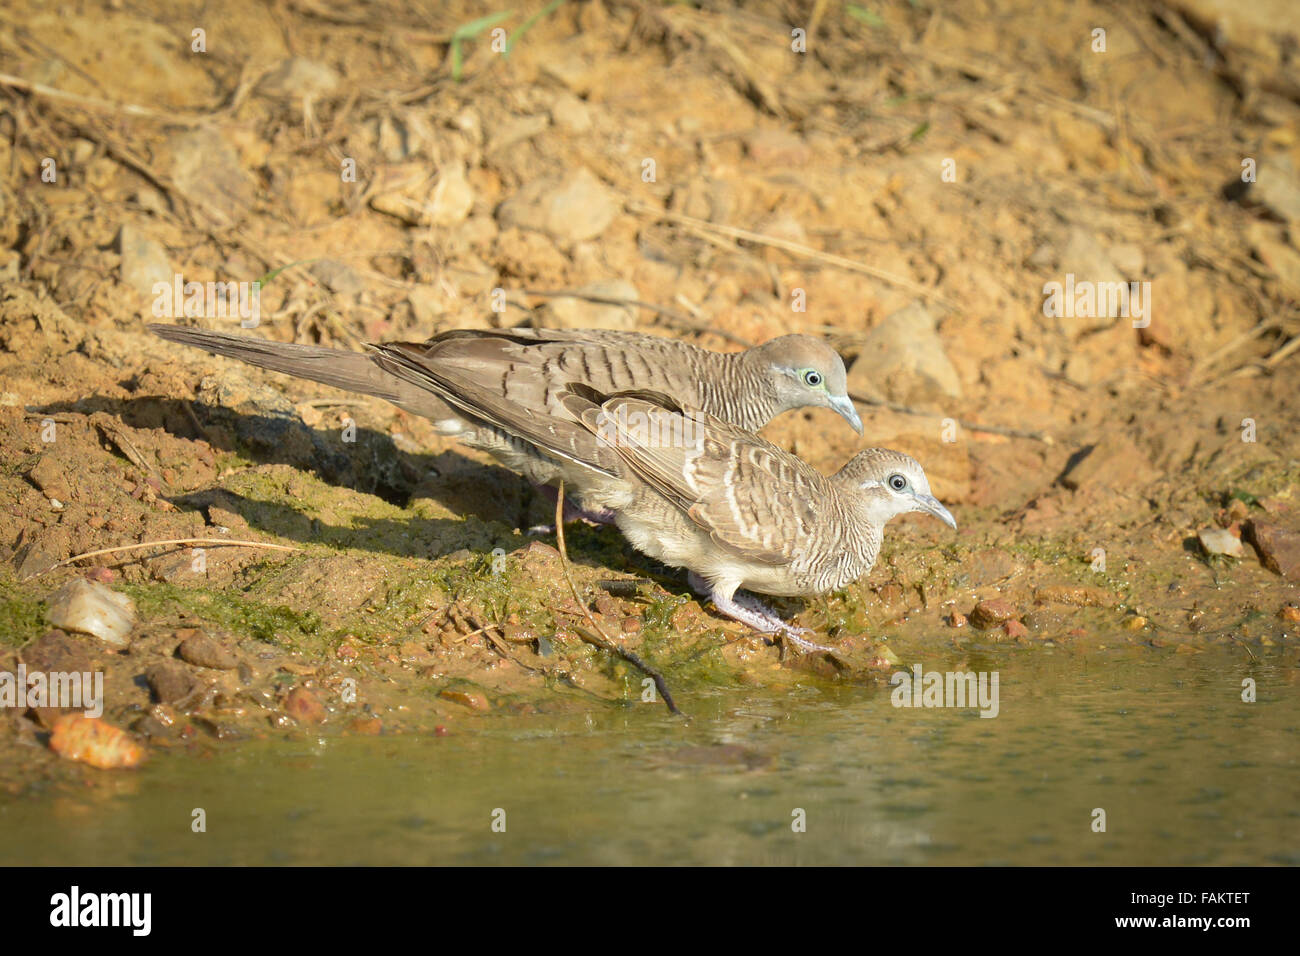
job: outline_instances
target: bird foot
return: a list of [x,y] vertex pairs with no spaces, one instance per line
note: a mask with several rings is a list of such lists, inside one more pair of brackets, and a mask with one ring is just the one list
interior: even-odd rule
[[690,571],[688,578],[690,586],[699,594],[711,599],[719,613],[738,621],[764,634],[773,634],[798,648],[805,653],[820,652],[833,652],[834,649],[806,640],[802,635],[816,633],[812,630],[792,625],[784,621],[775,611],[753,596],[741,592],[729,597],[722,596],[700,576]]

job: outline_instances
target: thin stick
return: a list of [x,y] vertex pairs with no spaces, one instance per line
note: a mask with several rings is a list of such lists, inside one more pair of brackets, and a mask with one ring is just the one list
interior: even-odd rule
[[94,97],[72,93],[5,73],[0,73],[0,85],[20,90],[30,94],[73,103],[84,107],[179,125],[199,125],[212,119],[214,114],[202,116],[187,116],[177,113],[160,111],[128,103],[118,103]]
[[668,220],[698,231],[727,236],[734,239],[772,247],[799,256],[867,275],[909,291],[952,311],[957,311],[957,305],[938,293],[908,279],[848,258],[824,252],[803,244],[768,236],[762,234],[677,213],[630,199],[625,201],[628,210]]
[[[1044,432],[997,425],[985,425],[954,417],[955,422],[965,430],[1033,440],[1049,445],[1054,445],[1054,439]],[[857,393],[850,393],[850,398],[855,402],[884,408],[898,413],[939,419],[951,417],[943,414],[903,405],[886,400],[867,397]]]
[[1275,317],[1267,317],[1258,323],[1250,330],[1238,336],[1209,355],[1197,361],[1192,369],[1188,379],[1189,384],[1194,384],[1207,369],[1224,356],[1273,328],[1281,324],[1281,320]]
[[558,549],[560,554],[562,570],[574,599],[599,637],[579,628],[579,635],[592,644],[618,656],[648,675],[654,682],[670,713],[685,716],[676,705],[662,675],[641,661],[639,657],[619,645],[603,631],[580,596],[570,570],[564,534],[564,515],[565,487],[562,479],[558,488],[555,521]]
[[80,560],[88,558],[158,546],[191,545],[222,546],[237,546],[270,549],[292,552],[298,550],[296,547],[256,541],[211,539],[207,538],[182,538],[153,541],[94,550],[75,555],[25,579],[29,580]]

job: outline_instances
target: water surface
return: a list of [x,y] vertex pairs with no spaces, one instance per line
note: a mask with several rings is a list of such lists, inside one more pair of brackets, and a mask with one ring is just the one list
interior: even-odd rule
[[[1300,710],[1290,665],[1249,662],[1242,653],[1067,655],[1012,651],[979,664],[1000,671],[1000,713],[992,720],[974,710],[894,708],[888,687],[821,685],[791,691],[699,692],[681,694],[694,719],[687,726],[653,706],[594,708],[587,714],[499,716],[461,724],[453,736],[326,737],[220,745],[211,757],[161,753],[138,773],[93,775],[89,787],[52,786],[0,802],[0,863],[159,864],[1217,864],[1300,863]],[[1257,681],[1258,702],[1242,703],[1241,680]],[[206,810],[207,833],[191,833],[191,812]],[[1106,811],[1106,832],[1092,830],[1096,808]]]

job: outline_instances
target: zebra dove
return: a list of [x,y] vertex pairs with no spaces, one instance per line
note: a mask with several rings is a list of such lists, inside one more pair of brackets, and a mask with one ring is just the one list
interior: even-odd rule
[[[432,420],[440,432],[490,454],[537,485],[550,485],[561,478],[580,504],[587,472],[539,451],[504,425],[510,413],[528,412],[546,419],[574,422],[561,400],[566,384],[577,381],[603,392],[643,388],[671,394],[686,407],[696,408],[745,429],[757,430],[781,412],[807,406],[832,408],[861,433],[862,423],[846,390],[846,373],[840,356],[823,341],[806,335],[786,335],[742,352],[718,353],[671,339],[637,333],[603,330],[565,331],[520,329],[505,331],[458,330],[440,334],[425,344],[387,343],[360,353],[166,325],[149,325],[150,330],[162,338],[324,384],[379,397]],[[582,504],[584,514],[597,520],[610,520],[608,513]],[[583,429],[571,429],[568,435],[588,447],[593,443]],[[479,397],[477,403],[462,400],[469,391]],[[485,405],[503,413],[482,415]]]
[[[692,588],[711,599],[718,611],[759,631],[781,635],[805,650],[826,650],[802,637],[808,630],[792,626],[752,596],[736,594],[741,587],[780,596],[811,596],[839,589],[870,571],[881,546],[884,526],[893,518],[909,512],[929,513],[956,529],[955,518],[932,494],[921,464],[901,452],[875,448],[859,452],[836,473],[826,477],[798,458],[750,432],[705,413],[688,410],[664,394],[640,390],[607,395],[574,382],[560,398],[578,425],[487,406],[481,412],[537,446],[584,471],[584,501],[612,512],[616,524],[635,548],[667,565],[688,569]],[[585,442],[574,434],[580,425],[590,436]],[[471,393],[463,398],[471,403],[482,398]]]

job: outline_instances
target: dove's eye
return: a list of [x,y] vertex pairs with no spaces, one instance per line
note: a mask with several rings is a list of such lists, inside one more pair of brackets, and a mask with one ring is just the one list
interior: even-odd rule
[[821,373],[813,369],[804,370],[803,379],[806,384],[811,387],[817,387],[822,385],[823,377]]
[[900,474],[893,474],[888,479],[889,487],[895,491],[900,492],[906,488],[908,483],[905,477]]

